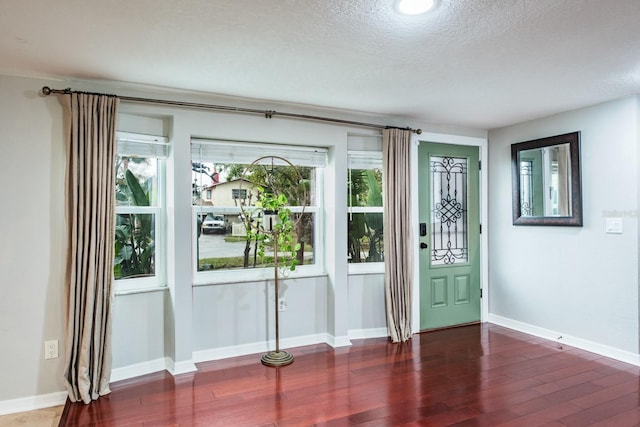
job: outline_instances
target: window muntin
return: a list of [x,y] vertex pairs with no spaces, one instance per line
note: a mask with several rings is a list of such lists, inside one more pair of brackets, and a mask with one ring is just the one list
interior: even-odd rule
[[169,153],[165,138],[146,135],[141,135],[118,132],[115,167],[116,177],[115,191],[116,203],[114,250],[114,277],[116,281],[116,289],[120,291],[163,285],[163,237],[161,233],[161,225],[164,218],[163,199],[164,159]]
[[369,263],[382,263],[384,259],[383,230],[384,226],[383,215],[383,194],[382,157],[380,152],[365,152],[349,151],[348,158],[348,262],[352,264]]
[[[235,279],[242,278],[248,280],[270,276],[273,257],[268,244],[262,259],[256,253],[258,249],[256,242],[247,240],[246,223],[240,203],[250,207],[244,211],[248,214],[259,196],[253,184],[265,186],[265,171],[279,178],[289,201],[289,207],[296,223],[296,239],[301,245],[296,272],[304,271],[308,268],[321,268],[320,248],[321,208],[321,189],[326,156],[326,149],[250,143],[229,143],[225,141],[192,140],[193,199],[194,251],[194,267],[197,282],[208,282],[221,276],[226,278],[232,273]],[[292,167],[286,163],[258,165],[257,170],[247,170],[248,166],[265,153],[284,158],[295,166],[305,186],[304,199],[302,193],[297,194],[295,185],[286,182],[292,175]],[[202,228],[203,220],[209,214],[224,217],[225,229],[223,233],[205,233]],[[206,200],[202,195],[204,189],[211,190],[211,200]]]

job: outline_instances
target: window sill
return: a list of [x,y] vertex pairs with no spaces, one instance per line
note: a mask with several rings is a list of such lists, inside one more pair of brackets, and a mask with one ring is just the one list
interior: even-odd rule
[[162,286],[160,287],[153,287],[133,289],[119,290],[114,291],[114,296],[123,296],[137,294],[156,292],[162,292],[170,290],[167,286]]
[[[265,269],[259,272],[255,271],[249,272],[254,274],[229,274],[229,271],[210,273],[194,279],[193,287],[204,286],[211,286],[244,283],[270,281],[274,280],[273,269]],[[304,269],[300,268],[285,278],[279,273],[279,280],[291,280],[312,278],[327,277],[327,273],[320,268],[313,267]]]
[[385,274],[385,269],[384,262],[378,262],[376,263],[352,263],[348,265],[348,275],[358,275],[381,274]]

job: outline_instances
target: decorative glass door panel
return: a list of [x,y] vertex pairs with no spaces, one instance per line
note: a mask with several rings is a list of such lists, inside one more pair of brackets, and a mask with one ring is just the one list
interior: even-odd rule
[[468,162],[466,158],[435,156],[430,156],[431,192],[431,265],[446,265],[464,263],[468,263],[468,237],[467,178]]

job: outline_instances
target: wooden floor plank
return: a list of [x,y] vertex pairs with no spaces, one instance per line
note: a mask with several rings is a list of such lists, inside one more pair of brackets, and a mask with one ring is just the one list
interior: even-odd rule
[[392,344],[386,339],[356,340],[351,347],[335,349],[321,344],[291,349],[296,359],[292,365],[280,368],[261,366],[259,354],[197,364],[199,371],[172,377],[166,371],[112,384],[112,393],[88,405],[68,403],[61,426],[311,426],[411,426],[415,425],[458,426],[599,425],[637,425],[640,418],[640,391],[638,386],[640,371],[637,367],[490,324],[481,324],[417,334],[407,344]]

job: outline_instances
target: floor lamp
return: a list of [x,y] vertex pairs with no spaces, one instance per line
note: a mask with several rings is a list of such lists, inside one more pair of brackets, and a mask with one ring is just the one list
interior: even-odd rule
[[[275,350],[265,353],[261,358],[262,364],[272,367],[286,366],[294,362],[294,356],[290,353],[280,349],[279,336],[279,311],[278,307],[279,291],[279,270],[280,266],[279,253],[279,241],[283,233],[291,233],[303,216],[306,197],[306,191],[302,177],[296,167],[284,158],[277,156],[264,156],[257,159],[246,169],[240,183],[240,188],[245,181],[245,174],[250,174],[260,168],[260,173],[271,193],[267,195],[261,186],[258,191],[258,198],[263,198],[257,201],[256,206],[244,206],[246,198],[241,198],[240,205],[246,226],[251,228],[255,235],[263,234],[269,237],[273,244],[275,319]],[[302,212],[293,224],[288,217],[289,210],[280,204],[282,200],[288,201],[287,197],[281,199],[284,189],[276,188],[282,184],[275,179],[274,164],[283,165],[295,172],[294,177],[295,184],[289,188],[302,188],[302,196],[298,198],[303,201],[302,206]],[[287,227],[283,227],[283,220],[289,220]],[[267,199],[276,205],[272,206],[267,201]],[[278,207],[285,213],[284,218]],[[248,236],[254,235],[248,232]],[[269,164],[271,169],[266,168]]]

